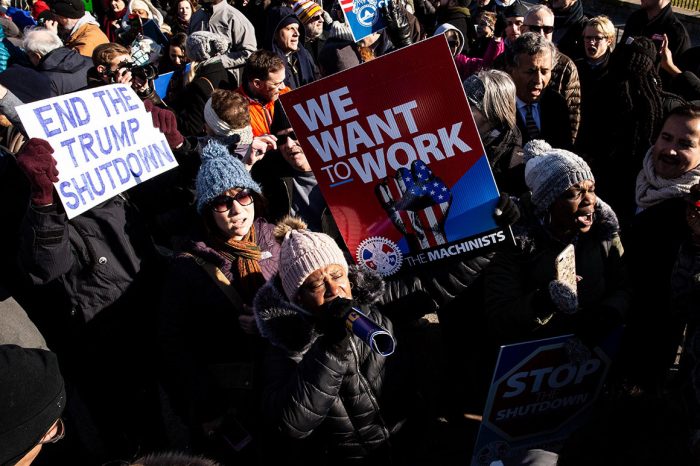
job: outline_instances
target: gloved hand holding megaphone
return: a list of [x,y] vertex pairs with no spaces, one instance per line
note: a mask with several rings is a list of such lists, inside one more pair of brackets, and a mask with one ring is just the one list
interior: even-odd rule
[[325,305],[322,314],[328,319],[332,319],[336,324],[332,326],[324,325],[328,329],[323,333],[330,334],[337,334],[338,340],[346,335],[348,331],[351,332],[371,348],[375,352],[383,356],[389,356],[394,352],[395,346],[395,341],[389,331],[380,326],[368,317],[357,308],[353,306],[352,300],[338,297],[332,300]]

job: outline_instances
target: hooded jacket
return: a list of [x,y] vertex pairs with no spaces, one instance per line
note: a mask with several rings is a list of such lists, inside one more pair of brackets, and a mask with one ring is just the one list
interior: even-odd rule
[[84,56],[73,50],[65,47],[61,47],[45,55],[36,67],[39,71],[48,76],[51,83],[51,95],[56,96],[70,93],[87,87],[87,72],[93,65],[92,59]]
[[[268,20],[264,45],[265,49],[273,52],[279,56],[283,61],[285,66],[285,79],[284,83],[292,89],[295,89],[315,80],[319,78],[319,71],[311,55],[304,46],[305,42],[305,27],[290,8],[283,7],[269,9],[267,14]],[[278,32],[282,28],[295,22],[299,28],[298,49],[288,54],[279,47],[275,40]]]
[[94,50],[98,45],[105,44],[110,41],[100,28],[99,24],[90,13],[86,12],[84,17],[80,19],[71,32],[69,38],[64,42],[64,46],[75,50],[82,55],[91,58]]
[[[344,461],[364,458],[388,441],[393,426],[389,424],[391,411],[383,402],[382,396],[391,375],[387,371],[389,359],[374,353],[353,334],[345,351],[332,351],[313,322],[304,316],[309,313],[287,299],[278,276],[266,284],[259,292],[254,301],[255,315],[261,333],[273,346],[265,362],[265,387],[263,395],[263,413],[268,423],[286,438],[297,440],[307,439],[320,447],[315,451],[327,450],[328,459]],[[353,285],[353,296],[367,316],[392,333],[392,323],[372,305],[380,299],[384,286],[380,276],[351,267],[350,280]]]

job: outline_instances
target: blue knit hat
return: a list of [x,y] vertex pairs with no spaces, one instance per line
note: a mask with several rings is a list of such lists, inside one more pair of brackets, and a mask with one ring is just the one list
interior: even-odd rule
[[557,198],[573,185],[586,180],[594,181],[593,173],[586,162],[574,153],[561,149],[552,148],[549,144],[542,140],[534,140],[527,143],[524,148],[525,174],[525,181],[528,187],[532,192],[532,201],[535,206],[536,213],[540,214],[545,212]]
[[242,162],[230,154],[226,146],[212,138],[202,151],[201,158],[201,165],[196,180],[197,202],[197,210],[201,214],[207,204],[220,195],[232,188],[248,189],[260,194],[262,189],[251,177]]

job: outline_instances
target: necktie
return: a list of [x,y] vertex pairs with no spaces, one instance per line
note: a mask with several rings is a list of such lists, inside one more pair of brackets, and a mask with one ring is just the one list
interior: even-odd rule
[[540,132],[533,117],[532,110],[532,104],[526,106],[526,128],[530,139],[538,139],[540,136]]

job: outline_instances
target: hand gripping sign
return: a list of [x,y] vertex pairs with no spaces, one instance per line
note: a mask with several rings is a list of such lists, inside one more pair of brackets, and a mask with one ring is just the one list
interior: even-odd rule
[[[510,231],[498,227],[492,217],[499,195],[447,43],[443,35],[404,48],[361,65],[304,86],[280,97],[282,103],[342,236],[350,250],[355,252],[358,263],[385,276],[458,256],[480,254],[513,240]],[[440,76],[440,88],[433,85],[436,74]]]

